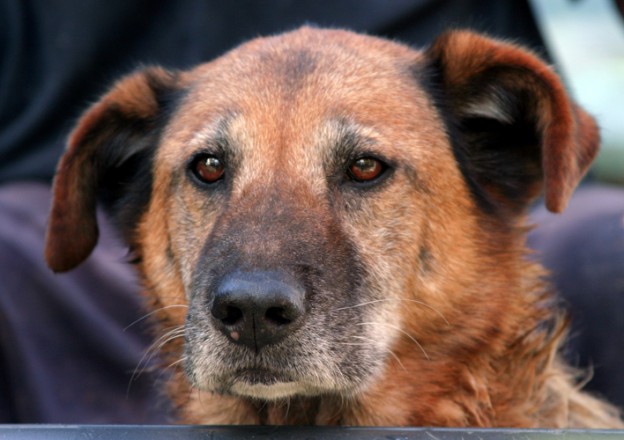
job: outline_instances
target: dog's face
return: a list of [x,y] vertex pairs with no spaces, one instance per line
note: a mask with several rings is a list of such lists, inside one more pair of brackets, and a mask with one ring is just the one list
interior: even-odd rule
[[107,205],[140,259],[140,267],[148,288],[172,323],[184,324],[186,373],[194,386],[202,389],[269,400],[296,395],[358,394],[411,352],[411,366],[473,347],[499,332],[502,298],[488,297],[492,285],[503,286],[516,276],[512,269],[491,274],[492,264],[506,265],[507,253],[518,248],[516,233],[527,205],[546,186],[546,201],[551,210],[560,210],[597,149],[594,123],[567,100],[555,75],[534,56],[514,47],[463,32],[447,34],[423,53],[390,42],[345,32],[304,29],[278,37],[255,40],[212,62],[180,74],[151,68],[121,80],[81,121],[60,166],[48,238],[48,261],[55,270],[67,270],[86,258],[98,237],[92,208],[98,196]]
[[[431,183],[419,178],[418,163],[452,163],[452,154],[438,134],[444,130],[409,68],[417,63],[416,55],[401,61],[402,65],[381,52],[357,56],[340,51],[323,53],[305,41],[287,45],[269,40],[191,72],[194,81],[172,116],[155,158],[155,187],[165,191],[155,195],[142,228],[147,237],[155,226],[167,229],[167,254],[162,248],[142,251],[144,260],[153,255],[169,255],[167,265],[154,270],[173,270],[179,273],[189,308],[186,327],[187,370],[195,386],[263,398],[276,398],[294,394],[353,393],[382,367],[401,324],[401,296],[414,280],[396,274],[407,271],[417,274],[427,250],[417,245],[426,221],[427,200],[421,196]],[[460,185],[461,176],[450,167],[438,170]],[[426,159],[434,155],[447,156],[445,162]],[[396,248],[409,250],[409,255],[392,251]]]

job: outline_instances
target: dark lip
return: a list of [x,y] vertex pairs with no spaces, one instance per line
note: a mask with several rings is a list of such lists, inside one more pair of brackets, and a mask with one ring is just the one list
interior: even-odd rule
[[244,368],[236,371],[232,376],[234,380],[244,382],[253,385],[272,385],[277,383],[292,382],[293,380],[289,374],[282,372],[277,372],[260,368]]

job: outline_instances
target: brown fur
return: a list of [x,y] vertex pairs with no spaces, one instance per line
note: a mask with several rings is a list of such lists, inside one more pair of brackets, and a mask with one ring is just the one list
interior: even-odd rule
[[[97,241],[94,209],[96,196],[101,193],[137,256],[147,295],[159,320],[160,341],[173,377],[167,386],[184,422],[219,424],[279,424],[609,428],[624,427],[615,408],[581,391],[574,373],[557,354],[566,328],[539,265],[528,261],[525,241],[527,205],[545,188],[545,202],[551,211],[561,212],[599,147],[594,120],[569,100],[556,74],[537,57],[520,47],[463,31],[446,33],[423,53],[380,39],[345,32],[304,28],[281,36],[254,40],[212,62],[176,75],[153,67],[122,79],[77,125],[58,171],[45,256],[53,270],[67,271],[85,259]],[[214,331],[205,305],[215,276],[233,268],[284,269],[306,281],[308,309],[304,326],[281,343],[253,354]],[[227,388],[228,367],[260,365],[295,377],[297,392]],[[225,155],[227,179],[217,186],[202,188],[192,183],[186,170],[193,155],[206,149]],[[384,178],[365,188],[344,178],[344,167],[353,155],[380,155],[390,166]],[[143,166],[143,175],[127,164]]]

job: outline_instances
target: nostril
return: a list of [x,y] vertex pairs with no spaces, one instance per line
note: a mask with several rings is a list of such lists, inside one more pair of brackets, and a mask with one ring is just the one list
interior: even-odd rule
[[292,319],[289,318],[286,310],[282,307],[269,307],[265,313],[265,319],[270,322],[278,326],[286,325],[291,323]]
[[226,306],[224,315],[220,319],[224,324],[230,326],[235,325],[240,322],[243,318],[243,313],[241,309],[237,307],[233,306]]
[[218,320],[222,325],[229,326],[233,326],[242,322],[244,318],[244,310],[239,305],[225,297],[217,296],[211,306],[211,312],[214,318]]

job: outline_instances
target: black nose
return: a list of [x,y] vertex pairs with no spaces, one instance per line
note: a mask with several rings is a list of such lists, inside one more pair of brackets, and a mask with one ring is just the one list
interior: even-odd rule
[[215,290],[211,311],[218,329],[233,341],[246,346],[256,351],[267,345],[277,343],[300,326],[305,312],[305,291],[297,282],[284,274],[277,272],[233,272],[222,279]]

